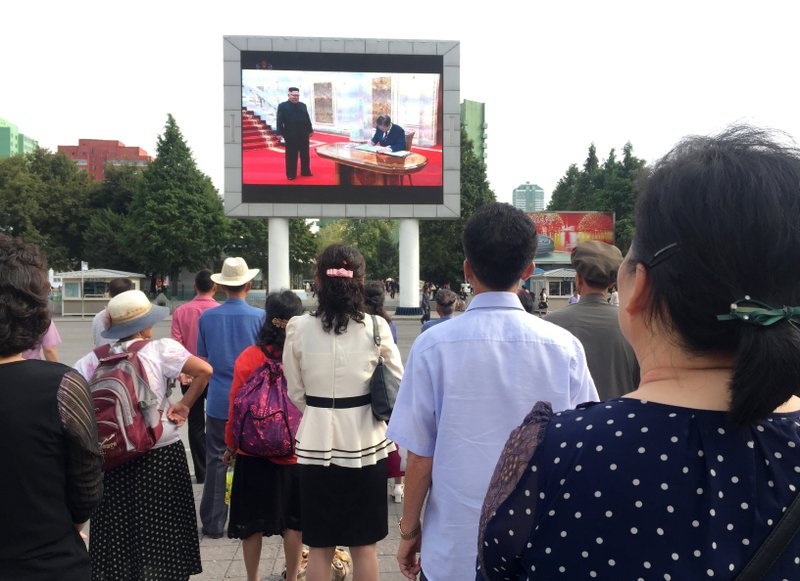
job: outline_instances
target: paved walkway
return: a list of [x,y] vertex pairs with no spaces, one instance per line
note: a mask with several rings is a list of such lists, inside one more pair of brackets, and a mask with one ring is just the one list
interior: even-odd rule
[[[192,581],[217,581],[227,579],[246,580],[246,576],[240,541],[225,538],[215,539],[201,537],[200,543],[203,573],[199,575],[191,577]],[[387,485],[387,501],[389,505],[388,529],[389,533],[386,539],[378,543],[379,568],[381,581],[400,581],[406,579],[399,571],[395,555],[398,547],[399,533],[396,524],[401,512],[402,504],[395,504],[389,495]],[[282,581],[281,573],[284,569],[284,560],[281,537],[265,537],[263,543],[261,564],[259,569],[261,581]],[[203,486],[194,484],[196,506],[199,504]],[[346,579],[352,580],[352,572]]]
[[[218,581],[228,579],[244,581],[246,577],[240,540],[200,538],[200,543],[203,573],[192,577],[192,581]],[[63,342],[58,348],[61,361],[70,365],[91,350],[91,318],[81,319],[77,317],[56,317],[55,321]],[[399,541],[399,534],[396,523],[401,515],[401,505],[393,502],[387,483],[387,499],[389,509],[387,538],[378,543],[381,581],[401,581],[405,579],[399,572],[395,556]],[[284,565],[281,537],[264,537],[260,571],[261,581],[279,581]],[[418,317],[398,317],[396,321],[398,329],[398,343],[403,361],[406,361],[410,347],[419,332],[420,325]],[[154,338],[169,337],[170,320],[167,319],[154,326]],[[192,471],[192,462],[188,452],[188,444],[185,426],[181,430],[182,439],[187,450],[187,460]],[[195,503],[199,505],[203,485],[194,484]],[[347,579],[352,580],[352,573]]]

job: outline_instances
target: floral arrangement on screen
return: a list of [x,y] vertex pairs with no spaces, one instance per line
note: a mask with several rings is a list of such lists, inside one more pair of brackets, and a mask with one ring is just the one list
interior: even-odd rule
[[607,213],[593,212],[584,215],[580,221],[577,229],[579,242],[591,240],[599,240],[613,244],[614,238],[614,231],[613,217]]

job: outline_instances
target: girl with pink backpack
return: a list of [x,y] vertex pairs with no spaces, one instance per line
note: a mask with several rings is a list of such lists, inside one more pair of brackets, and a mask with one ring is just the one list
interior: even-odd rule
[[248,581],[259,580],[258,569],[263,537],[279,534],[283,537],[287,580],[294,581],[299,571],[302,549],[299,492],[294,451],[294,438],[301,414],[288,398],[282,360],[286,326],[291,318],[303,313],[302,303],[296,294],[289,290],[270,294],[266,300],[266,314],[258,344],[246,348],[236,359],[225,438],[227,449],[222,460],[229,465],[236,456],[230,502],[229,538],[242,538],[242,549]]

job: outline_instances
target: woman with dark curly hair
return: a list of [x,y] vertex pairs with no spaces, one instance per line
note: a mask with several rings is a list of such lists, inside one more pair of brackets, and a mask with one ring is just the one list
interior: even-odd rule
[[[336,545],[347,545],[352,553],[356,578],[365,581],[379,579],[376,543],[387,535],[388,508],[386,495],[387,455],[395,447],[386,437],[386,423],[373,417],[370,403],[369,380],[381,355],[388,369],[399,379],[402,375],[402,362],[387,322],[381,317],[365,316],[364,297],[365,262],[362,255],[352,247],[336,244],[325,248],[316,260],[319,308],[312,314],[293,318],[287,326],[283,360],[289,395],[304,415],[297,434],[297,449],[303,517],[303,540],[310,548],[307,576],[309,581],[322,581],[330,578],[330,567]],[[373,333],[379,335],[380,345],[376,346]]]
[[85,581],[91,578],[91,562],[80,531],[100,502],[102,494],[102,459],[90,394],[83,378],[65,365],[36,359],[24,360],[21,354],[38,343],[49,328],[47,265],[39,248],[0,234],[0,387],[0,454],[7,469],[0,483],[0,561],[0,579]]
[[[265,458],[249,455],[238,448],[233,432],[234,402],[238,393],[250,376],[270,360],[275,361],[275,375],[282,374],[281,358],[286,335],[285,329],[291,319],[303,313],[302,301],[293,291],[286,291],[269,293],[265,306],[266,316],[261,330],[258,343],[245,349],[235,362],[228,417],[225,434],[227,448],[223,460],[228,466],[235,455],[236,457],[230,503],[229,537],[243,539],[242,550],[248,581],[259,581],[258,571],[263,536],[282,535],[286,565],[285,580],[294,581],[299,571],[302,547],[299,487],[296,469],[297,455]],[[269,388],[282,387],[276,377],[269,381]]]

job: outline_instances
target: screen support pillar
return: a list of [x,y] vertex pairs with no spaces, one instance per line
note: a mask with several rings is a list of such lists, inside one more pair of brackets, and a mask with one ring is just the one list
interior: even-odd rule
[[399,262],[399,274],[400,294],[399,305],[395,313],[397,315],[421,315],[419,282],[420,278],[419,223],[418,219],[399,219],[399,249],[400,253]]
[[269,218],[268,225],[268,258],[269,262],[268,269],[268,290],[290,289],[289,246],[289,220],[286,218]]

